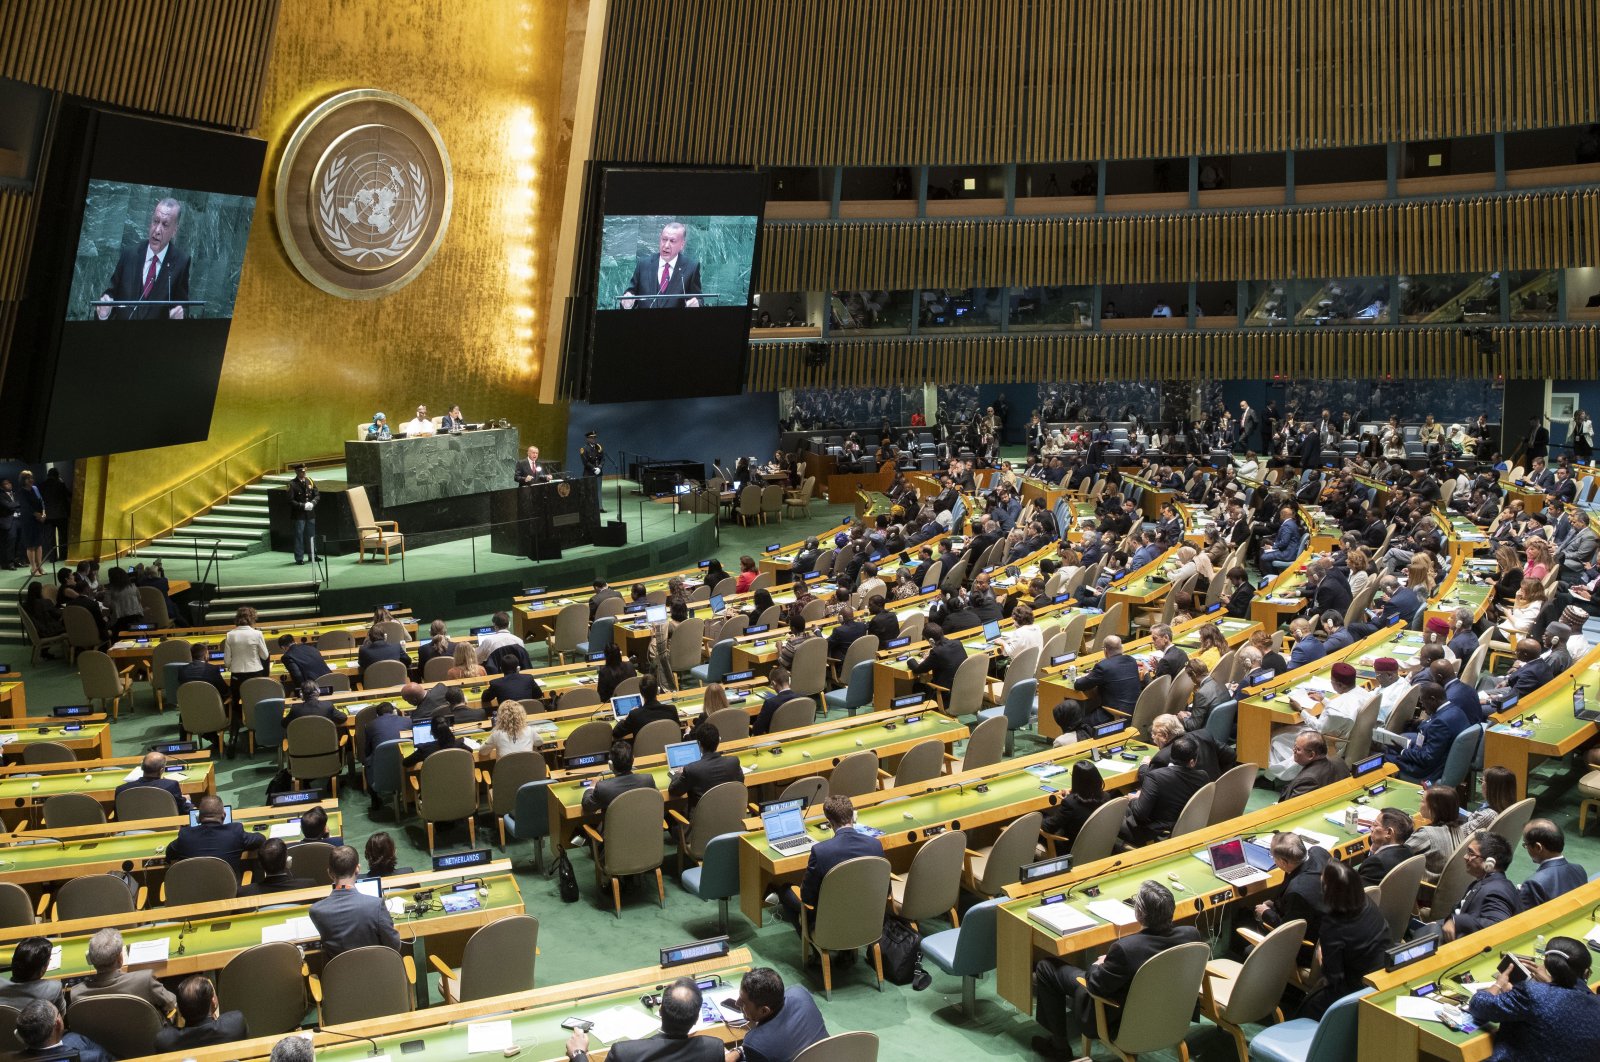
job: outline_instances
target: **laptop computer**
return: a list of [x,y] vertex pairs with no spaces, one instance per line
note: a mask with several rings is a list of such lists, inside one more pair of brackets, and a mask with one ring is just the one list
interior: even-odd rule
[[1572,695],[1573,712],[1576,719],[1587,721],[1600,721],[1600,710],[1586,707],[1586,687],[1579,686],[1574,688]]
[[697,740],[666,744],[665,751],[669,771],[678,771],[688,764],[696,761],[702,758],[701,750]]
[[665,604],[654,604],[648,606],[645,611],[645,620],[647,623],[654,624],[666,622],[668,618],[668,606]]
[[709,600],[709,606],[714,613],[720,614],[725,608],[725,600],[723,596],[713,594]]
[[643,697],[640,693],[613,697],[610,702],[615,721],[622,721],[630,712],[643,705]]
[[413,745],[419,747],[432,742],[432,721],[415,722],[412,727],[412,739]]
[[767,843],[773,850],[785,855],[796,855],[808,851],[814,843],[805,828],[802,809],[787,810],[762,813],[762,821]]
[[1251,864],[1245,853],[1243,839],[1236,838],[1223,843],[1210,846],[1211,866],[1216,877],[1232,885],[1242,886],[1267,879],[1267,874]]
[[381,878],[359,878],[355,883],[354,888],[360,893],[375,898],[382,899]]
[[999,621],[990,620],[983,625],[982,632],[985,642],[992,645],[999,639],[1001,632]]

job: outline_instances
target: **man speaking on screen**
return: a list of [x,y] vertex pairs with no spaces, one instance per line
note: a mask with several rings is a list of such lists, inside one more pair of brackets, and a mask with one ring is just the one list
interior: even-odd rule
[[673,221],[663,226],[659,239],[659,254],[639,257],[633,277],[619,302],[623,309],[644,308],[700,307],[700,298],[658,297],[650,296],[698,296],[701,292],[700,263],[682,253],[686,237],[686,227],[680,222]]
[[[189,300],[190,256],[171,244],[180,223],[183,205],[175,199],[165,197],[155,205],[149,220],[147,239],[138,245],[124,249],[101,301],[158,300],[162,302]],[[138,320],[155,319],[165,311],[165,316],[173,320],[184,319],[184,306],[145,306],[102,307],[95,310],[100,320],[107,320],[115,313],[119,320]]]

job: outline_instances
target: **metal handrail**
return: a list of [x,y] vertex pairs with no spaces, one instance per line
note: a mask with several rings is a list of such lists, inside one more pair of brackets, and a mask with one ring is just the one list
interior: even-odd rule
[[[186,489],[220,469],[224,486],[221,493],[212,496],[182,518],[186,521],[200,515],[227,500],[242,487],[267,472],[282,470],[280,444],[283,432],[276,432],[245,445],[186,478],[181,487]],[[128,512],[129,524],[128,548],[130,552],[176,530],[180,523],[176,507],[176,494],[181,486],[174,486],[156,495]],[[229,463],[238,461],[248,452],[269,445],[272,461],[254,463],[243,479],[235,481],[229,474]],[[165,501],[167,506],[167,523],[161,530],[142,536],[137,531],[138,516]]]

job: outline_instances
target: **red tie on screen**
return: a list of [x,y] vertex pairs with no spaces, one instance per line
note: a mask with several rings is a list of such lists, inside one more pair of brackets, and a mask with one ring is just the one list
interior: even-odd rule
[[662,267],[660,285],[657,293],[665,293],[667,289],[670,277],[671,270],[669,264],[663,263]]
[[155,282],[159,264],[159,257],[152,257],[149,266],[141,295],[141,299],[148,299]]

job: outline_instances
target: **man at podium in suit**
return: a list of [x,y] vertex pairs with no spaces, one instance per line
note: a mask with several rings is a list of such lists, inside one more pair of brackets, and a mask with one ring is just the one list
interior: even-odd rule
[[[101,301],[151,300],[184,301],[189,299],[190,256],[171,243],[181,221],[182,204],[173,198],[164,198],[155,205],[148,224],[147,240],[122,252]],[[185,315],[183,306],[101,307],[95,311],[99,319],[140,320],[156,319],[164,313],[170,320],[182,320]]]
[[539,456],[540,452],[537,446],[529,446],[525,458],[517,462],[514,471],[514,478],[517,485],[524,486],[547,482],[550,478],[550,472],[540,463]]
[[668,296],[697,295],[701,292],[700,263],[682,253],[686,237],[686,227],[680,222],[670,222],[661,229],[658,255],[639,257],[634,275],[619,301],[623,309],[675,308],[680,306],[697,309],[701,304],[699,298],[630,298],[626,296]]

